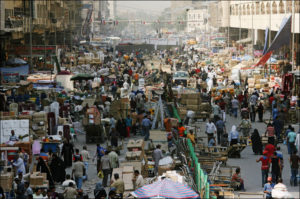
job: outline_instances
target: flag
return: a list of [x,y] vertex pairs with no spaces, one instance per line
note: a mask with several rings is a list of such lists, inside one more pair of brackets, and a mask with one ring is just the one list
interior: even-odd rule
[[266,28],[265,33],[265,42],[263,50],[263,55],[265,55],[267,50],[268,42],[268,40],[269,36],[268,38],[269,34],[269,28]]
[[265,64],[271,56],[273,51],[276,50],[285,45],[288,45],[290,41],[291,37],[291,16],[288,18],[284,18],[278,31],[273,41],[268,49],[265,53],[264,55],[255,66],[265,65]]
[[261,58],[257,64],[254,66],[264,66],[265,64],[271,56],[272,55],[272,51],[269,52],[262,57]]
[[279,30],[276,35],[274,39],[266,53],[276,50],[285,45],[289,45],[291,37],[291,18],[292,16],[288,17],[290,18],[284,18],[279,29]]

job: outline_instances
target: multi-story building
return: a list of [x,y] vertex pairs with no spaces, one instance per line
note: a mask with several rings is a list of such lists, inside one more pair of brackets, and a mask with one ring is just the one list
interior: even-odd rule
[[67,45],[71,46],[75,35],[77,34],[78,26],[81,26],[81,19],[79,13],[81,9],[81,1],[53,0],[16,0],[12,1],[8,0],[2,0],[0,3],[0,50],[2,55],[1,58],[3,61],[3,54],[14,56],[19,56],[27,52],[28,53],[30,33],[32,34],[32,45],[34,46],[41,45],[39,46],[58,45]]
[[[253,36],[254,44],[258,44],[262,45],[264,42],[264,37],[265,29],[269,28],[271,31],[272,40],[274,38],[279,29],[283,19],[288,16],[292,15],[292,32],[295,33],[295,39],[296,43],[295,47],[299,48],[300,32],[300,1],[295,0],[288,0],[284,1],[273,0],[271,1],[220,1],[218,5],[222,8],[219,13],[221,16],[221,21],[220,25],[225,29],[229,29],[229,37],[231,37],[231,33],[236,32],[242,32],[248,34],[234,34],[235,38],[244,39],[243,41],[251,42]],[[295,11],[293,15],[293,3]]]
[[207,27],[207,18],[208,10],[203,8],[204,9],[200,9],[190,10],[187,12],[187,32],[204,32]]

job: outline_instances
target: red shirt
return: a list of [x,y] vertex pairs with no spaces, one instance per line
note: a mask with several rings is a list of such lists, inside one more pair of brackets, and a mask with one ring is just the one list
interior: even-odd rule
[[178,128],[178,132],[180,137],[184,137],[185,127],[182,126]]
[[269,166],[270,159],[266,156],[262,156],[262,158],[261,156],[259,160],[262,162],[261,170],[268,170]]
[[273,154],[275,150],[275,146],[271,144],[267,144],[265,147],[265,151],[267,151],[267,157],[270,158]]
[[225,105],[227,104],[223,101],[224,102],[220,102],[219,105],[221,110],[225,110]]
[[269,105],[271,106],[273,101],[274,101],[275,98],[272,96],[270,97],[269,98]]

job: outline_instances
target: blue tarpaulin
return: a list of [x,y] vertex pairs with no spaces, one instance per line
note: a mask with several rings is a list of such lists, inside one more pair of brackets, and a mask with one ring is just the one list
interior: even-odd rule
[[19,73],[20,76],[27,76],[29,73],[29,65],[22,65],[24,66],[12,67],[0,67],[0,73]]

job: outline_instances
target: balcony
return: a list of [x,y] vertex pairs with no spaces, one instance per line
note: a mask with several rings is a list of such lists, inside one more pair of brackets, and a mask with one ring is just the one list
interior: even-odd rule
[[12,16],[5,20],[5,31],[8,32],[19,32],[23,30],[23,17],[14,17]]

